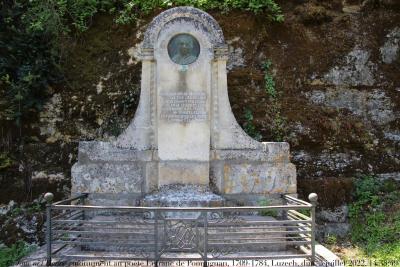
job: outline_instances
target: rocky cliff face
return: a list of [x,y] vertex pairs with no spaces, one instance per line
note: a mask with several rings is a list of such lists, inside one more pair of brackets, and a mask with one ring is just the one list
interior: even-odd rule
[[[321,205],[331,208],[340,207],[351,199],[351,177],[361,173],[375,174],[383,178],[400,178],[400,7],[396,1],[293,1],[280,1],[286,18],[283,24],[268,23],[262,14],[256,16],[246,12],[233,11],[227,14],[210,12],[221,25],[230,49],[228,81],[229,96],[235,116],[242,125],[247,122],[243,111],[250,108],[254,117],[253,123],[265,141],[285,140],[291,144],[292,160],[298,167],[299,192],[304,195],[312,191],[320,193]],[[109,140],[119,134],[133,117],[139,99],[141,67],[135,56],[146,26],[155,14],[128,26],[116,26],[108,15],[96,16],[89,30],[81,36],[65,40],[63,44],[65,83],[53,91],[38,119],[34,118],[23,130],[26,141],[21,153],[10,155],[13,160],[9,166],[0,170],[1,193],[0,200],[6,203],[9,199],[26,200],[28,195],[20,193],[27,189],[32,197],[49,190],[59,192],[59,197],[68,193],[70,168],[76,160],[78,141],[83,140]],[[271,71],[274,77],[277,100],[273,101],[265,90],[263,63],[269,60],[273,63]],[[3,127],[1,134],[2,141],[13,147],[13,127]]]

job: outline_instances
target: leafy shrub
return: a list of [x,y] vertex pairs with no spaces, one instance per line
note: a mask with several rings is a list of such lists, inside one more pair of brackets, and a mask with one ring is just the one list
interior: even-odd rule
[[270,97],[275,98],[277,95],[275,87],[275,82],[273,77],[270,72],[271,66],[272,68],[272,64],[271,60],[267,60],[267,61],[263,63],[262,67],[264,71],[264,75],[265,87],[266,92]]
[[119,11],[115,21],[118,23],[125,24],[131,22],[137,18],[138,14],[148,14],[152,11],[158,8],[168,8],[174,6],[193,6],[204,10],[217,9],[225,12],[234,9],[248,10],[257,13],[265,12],[268,19],[275,22],[283,22],[284,18],[280,6],[273,0],[196,0],[124,0],[123,3],[123,9]]
[[272,124],[272,133],[274,137],[275,141],[280,142],[284,141],[284,140],[286,133],[286,126],[287,124],[286,120],[281,114],[280,110],[276,110],[275,113]]
[[24,4],[27,8],[26,12],[23,17],[23,20],[28,30],[31,32],[41,33],[57,35],[57,36],[68,33],[72,31],[83,32],[89,28],[91,19],[97,12],[109,10],[113,5],[113,1],[109,0],[49,0],[45,1],[41,0],[32,0]]
[[330,245],[335,245],[337,242],[337,236],[332,234],[328,234],[326,237],[325,242]]
[[245,108],[244,112],[244,116],[245,120],[244,124],[243,124],[245,132],[250,136],[256,140],[259,141],[262,139],[262,135],[261,134],[256,128],[253,121],[254,119],[252,111],[248,108]]
[[38,212],[43,212],[45,209],[45,205],[38,202],[31,202],[33,203],[29,203],[26,205],[18,206],[12,209],[9,213],[9,215],[12,217],[16,217],[25,214],[31,215]]
[[12,247],[0,247],[0,267],[7,267],[12,265],[22,258],[30,253],[35,250],[36,246],[29,245],[21,241],[20,241],[10,246]]
[[[365,176],[355,181],[355,188],[354,197],[355,201],[351,204],[349,216],[352,227],[351,236],[352,241],[364,248],[367,255],[380,258],[385,254],[386,259],[400,254],[400,210],[396,209],[393,210],[393,203],[400,203],[400,195],[399,186],[393,181],[387,181],[383,182],[372,176]],[[392,251],[394,254],[387,255],[381,251],[383,247],[385,251]]]
[[54,35],[43,33],[31,32],[25,22],[26,15],[28,11],[28,1],[22,1],[24,4],[18,1],[3,1],[0,5],[0,16],[2,20],[0,24],[0,35],[8,38],[0,38],[0,99],[4,100],[0,102],[0,120],[12,120],[19,124],[24,116],[32,116],[32,113],[40,110],[45,99],[50,86],[60,80],[61,76],[59,70],[57,62],[58,58],[52,44],[49,41]]
[[7,168],[11,166],[12,166],[13,162],[13,161],[9,156],[7,153],[0,153],[0,170],[2,170]]

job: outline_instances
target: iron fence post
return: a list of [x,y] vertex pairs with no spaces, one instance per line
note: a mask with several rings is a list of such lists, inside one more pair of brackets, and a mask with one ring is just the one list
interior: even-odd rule
[[54,197],[54,195],[53,194],[48,192],[44,196],[45,201],[46,199],[46,243],[47,259],[46,264],[47,266],[51,266],[52,256],[52,250],[51,239],[52,235],[51,230],[51,208],[52,204],[51,204]]
[[315,245],[316,241],[315,240],[315,227],[316,207],[318,199],[318,197],[316,193],[313,193],[309,194],[308,198],[312,206],[311,209],[311,253],[311,263],[314,267],[316,258]]
[[207,211],[203,211],[204,227],[204,251],[203,266],[206,267],[207,267],[208,249],[208,215]]
[[[282,218],[285,220],[289,219],[288,218],[288,211],[286,210],[282,210]],[[288,205],[288,201],[284,196],[286,195],[281,195],[282,200],[283,198],[283,203],[284,205]]]
[[158,230],[158,216],[159,218],[158,210],[155,210],[154,213],[154,234],[155,242],[154,253],[155,267],[158,267],[159,256],[158,255],[158,237],[159,239]]
[[[79,199],[79,205],[82,205],[82,207],[85,203],[84,199],[85,200],[87,198],[88,194],[84,193],[86,194],[82,194]],[[82,209],[82,220],[85,220],[86,216],[85,215],[85,211],[86,210]]]

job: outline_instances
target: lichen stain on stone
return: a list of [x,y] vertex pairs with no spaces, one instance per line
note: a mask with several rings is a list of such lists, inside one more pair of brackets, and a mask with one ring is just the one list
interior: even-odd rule
[[139,55],[140,43],[139,43],[134,46],[127,49],[127,54],[130,56],[128,62],[125,64],[129,65],[136,64],[139,62]]
[[385,92],[378,89],[371,91],[362,91],[355,89],[329,89],[325,91],[317,90],[305,93],[306,96],[312,103],[325,105],[331,107],[349,109],[354,115],[362,117],[366,122],[371,120],[378,125],[383,125],[389,123],[397,118],[396,114],[393,110],[394,105],[389,97],[385,93]]
[[241,42],[240,37],[235,37],[226,41],[227,45],[228,45],[229,53],[227,65],[227,70],[229,71],[233,69],[245,67],[246,66],[245,59],[243,53],[244,52],[242,47],[240,47]]
[[238,190],[241,191],[246,192],[250,192],[249,187],[249,180],[247,175],[241,175],[240,178],[240,185],[241,183],[242,190]]
[[383,62],[387,64],[390,64],[394,62],[399,58],[400,42],[400,27],[395,27],[394,29],[390,31],[390,33],[386,35],[386,40],[384,44],[380,49],[381,57]]
[[224,169],[223,178],[224,176],[224,180],[225,192],[223,193],[232,193],[234,188],[233,187],[233,182],[230,178],[231,172],[231,168],[228,164],[224,164],[223,171]]
[[372,86],[375,82],[375,73],[377,68],[376,64],[370,61],[370,52],[360,48],[356,47],[349,54],[345,56],[343,65],[336,66],[330,70],[327,74],[324,75],[324,79],[328,82],[333,84],[337,86],[342,85],[354,86],[363,85]]

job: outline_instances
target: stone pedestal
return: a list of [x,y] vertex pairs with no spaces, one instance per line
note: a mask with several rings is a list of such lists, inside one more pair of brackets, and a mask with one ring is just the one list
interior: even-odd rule
[[[173,185],[165,185],[155,192],[149,194],[144,197],[141,202],[141,206],[152,207],[174,207],[178,208],[191,207],[221,207],[225,205],[225,199],[219,195],[212,192],[207,186],[201,185],[191,185],[175,184]],[[201,212],[168,211],[163,213],[163,216],[168,218],[183,219],[196,219],[201,216]]]
[[207,186],[195,185],[188,185],[176,184],[174,185],[169,185],[161,187],[158,191],[149,194],[145,196],[141,202],[141,206],[154,207],[220,207],[225,205],[225,199],[222,197],[212,192]]

